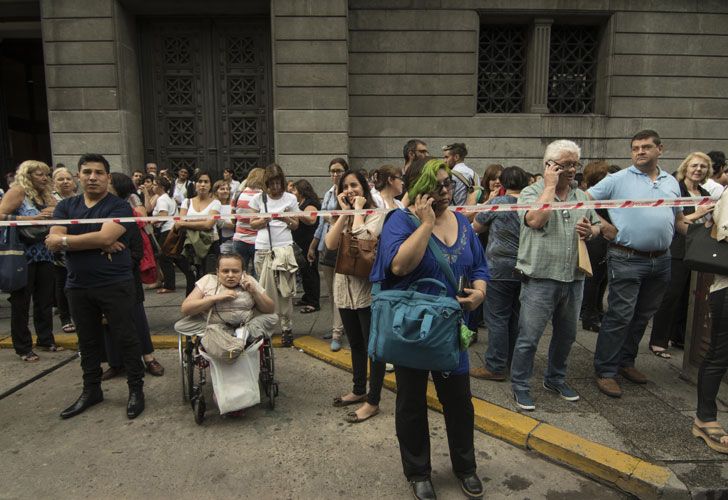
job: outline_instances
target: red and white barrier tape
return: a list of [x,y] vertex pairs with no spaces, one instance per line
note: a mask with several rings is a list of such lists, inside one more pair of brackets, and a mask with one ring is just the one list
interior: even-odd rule
[[[714,204],[717,200],[710,197],[692,198],[687,197],[670,199],[579,201],[543,203],[488,204],[471,206],[458,206],[449,208],[456,212],[466,213],[489,212],[524,211],[574,210],[581,209],[620,209],[670,207],[701,206]],[[350,215],[371,215],[377,213],[387,213],[388,209],[379,208],[375,209],[347,210],[339,210],[304,212],[286,212],[252,213],[223,215],[159,216],[85,219],[0,221],[0,227],[5,227],[49,225],[65,225],[114,222],[118,223],[180,221],[219,220],[262,218],[278,219],[276,218],[303,216],[308,217]]]

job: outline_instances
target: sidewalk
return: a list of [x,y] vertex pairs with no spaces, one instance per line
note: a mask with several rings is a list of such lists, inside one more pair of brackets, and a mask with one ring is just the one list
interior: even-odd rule
[[[714,492],[717,498],[728,493],[728,457],[714,452],[690,434],[690,427],[696,404],[696,391],[693,385],[679,378],[683,352],[673,350],[671,361],[658,358],[649,353],[645,340],[642,345],[637,365],[651,381],[642,387],[620,379],[624,392],[622,399],[612,399],[600,394],[594,383],[592,361],[597,334],[580,330],[570,356],[569,383],[581,394],[581,400],[575,403],[566,402],[542,388],[540,377],[545,368],[550,331],[544,334],[536,358],[532,394],[536,400],[537,410],[524,415],[612,449],[625,453],[649,463],[668,467],[687,488],[693,497]],[[147,290],[145,303],[151,331],[155,335],[173,334],[172,325],[180,317],[179,308],[184,292],[162,295]],[[508,382],[482,381],[472,378],[473,396],[508,410],[514,421],[518,418]],[[295,336],[309,335],[320,339],[330,328],[330,312],[324,308],[318,313],[300,315],[296,307],[293,322]],[[470,348],[471,365],[480,367],[487,340],[487,332],[480,330],[480,342]],[[9,303],[0,299],[0,340],[9,336]],[[724,385],[719,396],[719,421],[728,428],[728,388]],[[590,474],[589,469],[569,464],[582,472]],[[60,333],[60,324],[55,316],[55,331]],[[560,463],[559,457],[550,457]]]

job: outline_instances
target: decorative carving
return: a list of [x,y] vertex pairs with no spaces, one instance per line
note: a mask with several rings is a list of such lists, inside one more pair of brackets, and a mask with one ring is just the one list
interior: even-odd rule
[[258,124],[256,118],[233,118],[229,120],[230,130],[230,142],[231,146],[257,147],[258,143]]
[[169,76],[165,78],[165,92],[167,104],[174,106],[186,106],[193,105],[193,81],[191,77],[177,76]]
[[228,63],[237,65],[248,64],[255,64],[256,59],[255,43],[253,37],[238,37],[232,36],[227,38],[227,49]]
[[191,63],[191,43],[189,38],[184,36],[166,36],[163,40],[163,59],[166,64],[173,65],[179,65]]
[[479,44],[477,111],[481,113],[515,113],[523,111],[527,39],[525,26],[511,25],[481,25]]
[[598,28],[593,26],[552,26],[551,33],[549,64],[548,105],[550,113],[573,114],[593,113],[596,93],[596,79],[598,44]]
[[196,145],[195,136],[195,121],[191,118],[167,118],[168,145],[175,147],[183,147],[181,146],[193,147]]
[[242,76],[229,77],[228,84],[229,105],[234,106],[238,106],[253,107],[257,106],[257,86],[256,77],[252,76],[248,77]]
[[258,158],[236,158],[231,158],[231,163],[230,165],[234,172],[234,178],[241,179],[245,178],[250,171],[251,170],[259,165]]
[[194,171],[196,160],[193,158],[170,158],[168,161],[169,168],[174,172],[176,178],[177,173],[180,168],[186,168],[191,175]]

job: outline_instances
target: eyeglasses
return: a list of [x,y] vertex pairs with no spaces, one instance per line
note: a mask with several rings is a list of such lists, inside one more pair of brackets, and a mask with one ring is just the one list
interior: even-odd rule
[[452,180],[449,176],[448,178],[443,180],[443,181],[436,183],[434,189],[431,191],[437,193],[441,192],[443,188],[447,190],[451,188],[452,184]]
[[330,171],[331,176],[337,176],[341,175],[346,171],[342,169],[334,169]]
[[567,162],[561,163],[557,162],[554,160],[550,160],[552,163],[563,168],[564,170],[573,168],[578,171],[580,171],[583,167],[583,165],[579,162]]

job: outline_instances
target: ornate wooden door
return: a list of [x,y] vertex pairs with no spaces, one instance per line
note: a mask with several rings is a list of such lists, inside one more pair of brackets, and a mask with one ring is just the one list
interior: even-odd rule
[[159,163],[161,167],[176,170],[182,166],[206,170],[221,179],[223,167],[232,167],[239,178],[253,166],[262,166],[272,161],[271,104],[269,36],[266,23],[262,20],[206,20],[149,21],[142,23],[142,71],[145,159]]

